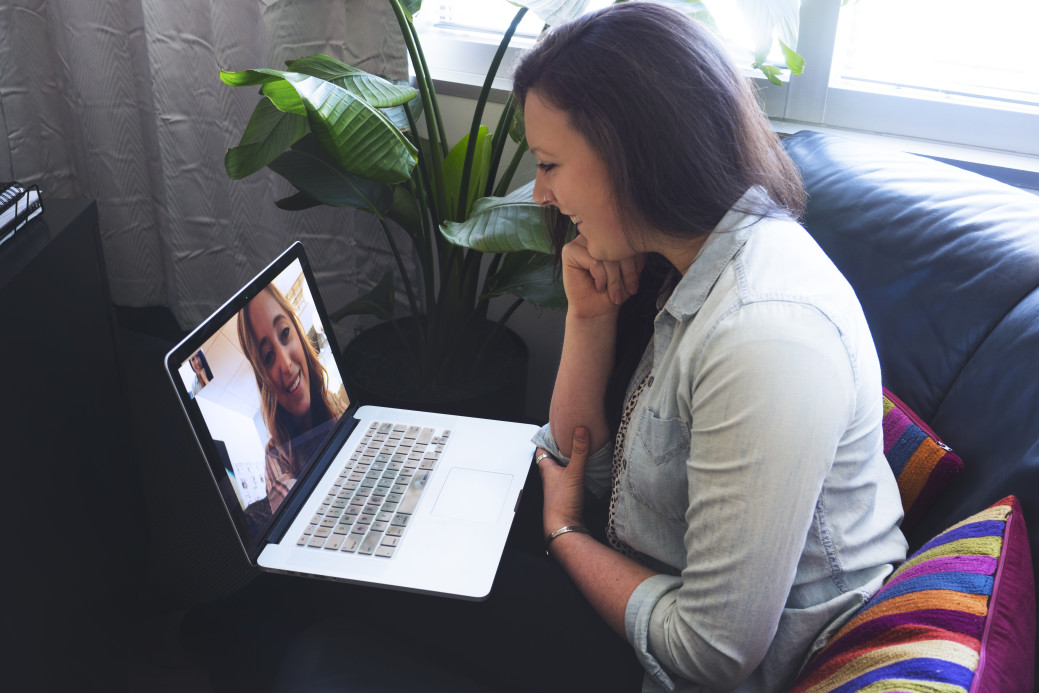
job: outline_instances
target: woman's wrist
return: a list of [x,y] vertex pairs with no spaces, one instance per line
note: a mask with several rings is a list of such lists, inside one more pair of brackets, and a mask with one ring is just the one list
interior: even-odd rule
[[572,526],[586,527],[582,517],[568,516],[565,514],[555,514],[550,518],[546,517],[543,523],[543,535],[546,541],[554,532],[563,527]]
[[587,528],[580,524],[568,524],[562,526],[548,534],[545,539],[545,548],[547,553],[552,542],[562,535],[570,533],[578,533],[588,535],[592,534]]
[[565,330],[586,332],[615,334],[619,313],[619,306],[614,306],[606,311],[588,314],[584,314],[572,307],[567,311],[565,319]]

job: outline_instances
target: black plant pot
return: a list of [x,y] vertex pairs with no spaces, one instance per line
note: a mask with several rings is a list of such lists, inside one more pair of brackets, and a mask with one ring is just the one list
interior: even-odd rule
[[459,340],[458,349],[466,350],[456,361],[462,365],[460,372],[426,376],[420,373],[413,353],[401,339],[401,335],[417,349],[415,318],[409,317],[379,324],[358,334],[343,350],[348,391],[359,403],[467,416],[526,422],[525,412],[529,351],[521,337],[508,328],[500,329],[495,340],[477,363],[477,348],[496,327],[490,320],[480,324],[467,339]]

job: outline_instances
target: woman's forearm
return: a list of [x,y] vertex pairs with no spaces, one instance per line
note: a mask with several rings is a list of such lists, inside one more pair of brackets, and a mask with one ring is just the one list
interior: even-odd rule
[[578,426],[589,428],[592,450],[600,448],[611,436],[606,420],[603,400],[605,395],[607,381],[613,368],[617,318],[614,313],[596,318],[581,318],[567,317],[559,369],[556,378],[550,408],[550,422],[553,435],[564,455],[570,456],[574,429]]
[[653,571],[585,534],[572,532],[558,536],[550,545],[550,553],[565,570],[588,601],[614,631],[626,638],[624,617],[628,602],[632,594],[641,583],[654,575]]

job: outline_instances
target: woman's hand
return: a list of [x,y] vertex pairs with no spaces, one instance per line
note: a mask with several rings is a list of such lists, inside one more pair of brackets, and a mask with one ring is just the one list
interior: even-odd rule
[[574,240],[564,246],[562,253],[562,271],[565,292],[568,300],[568,315],[579,318],[592,318],[614,314],[622,303],[638,291],[639,277],[644,265],[644,255],[638,255],[619,261],[602,261],[592,258],[587,249],[587,240],[579,234]]
[[[590,438],[586,428],[579,426],[574,431],[572,452],[569,466],[563,467],[551,456],[543,458],[538,464],[544,487],[544,506],[543,515],[544,531],[546,535],[564,526],[583,525],[584,473],[590,446]],[[548,454],[539,448],[536,455]]]

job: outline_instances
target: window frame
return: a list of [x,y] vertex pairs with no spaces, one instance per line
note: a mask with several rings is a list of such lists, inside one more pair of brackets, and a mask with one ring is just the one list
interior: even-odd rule
[[[1001,109],[983,106],[979,103],[955,102],[902,89],[898,95],[874,92],[830,84],[830,72],[841,4],[840,0],[801,0],[798,51],[808,64],[804,74],[788,79],[778,86],[769,83],[759,72],[747,69],[758,88],[764,109],[779,130],[815,129],[883,140],[903,150],[1035,173],[1035,189],[1039,187],[1039,113],[1026,107]],[[427,24],[420,27],[421,39],[439,92],[459,96],[475,96],[484,81],[487,66],[501,36],[485,36],[452,31],[431,30]],[[496,100],[503,100],[511,87],[511,67],[526,48],[513,40],[494,85]]]

